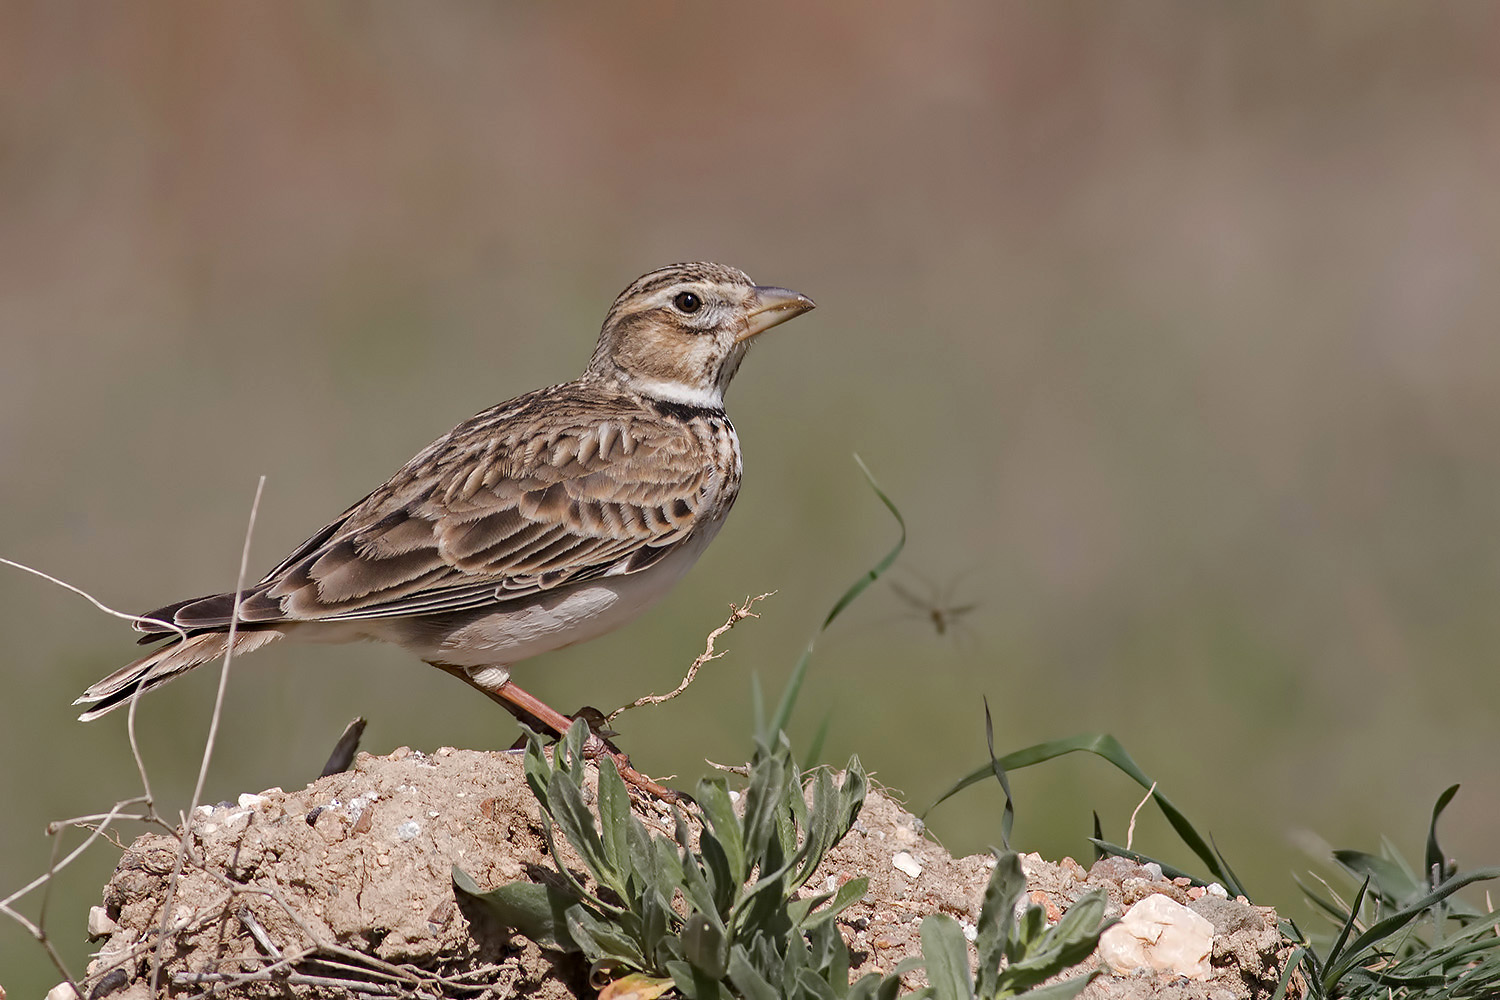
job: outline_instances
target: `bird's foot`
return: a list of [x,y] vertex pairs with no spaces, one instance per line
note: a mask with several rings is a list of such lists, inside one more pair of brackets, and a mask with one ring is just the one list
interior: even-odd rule
[[606,755],[613,760],[620,776],[628,785],[657,798],[670,803],[687,803],[693,800],[685,793],[664,787],[634,768],[628,755],[619,749],[609,738],[618,734],[606,727],[607,719],[597,708],[585,706],[573,714],[572,719],[583,719],[589,727],[589,734],[584,743],[583,751],[586,758],[595,760]]

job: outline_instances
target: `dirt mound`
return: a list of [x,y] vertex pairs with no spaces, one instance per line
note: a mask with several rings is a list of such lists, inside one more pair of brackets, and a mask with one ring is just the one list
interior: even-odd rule
[[[383,758],[360,754],[353,768],[291,793],[276,789],[199,810],[192,820],[189,857],[178,875],[179,841],[161,834],[143,835],[126,850],[90,921],[90,933],[104,941],[84,987],[90,1000],[134,1000],[151,996],[154,973],[160,994],[250,997],[407,995],[476,998],[593,996],[580,963],[560,961],[495,925],[483,908],[455,895],[451,871],[456,864],[485,888],[550,872],[537,806],[524,781],[520,755],[443,749],[430,756],[402,748]],[[871,891],[839,918],[859,973],[888,970],[919,951],[918,927],[925,914],[944,911],[972,928],[994,860],[984,855],[955,859],[922,834],[921,823],[886,794],[872,790],[855,828],[829,857],[814,890],[866,875]],[[1162,879],[1155,870],[1112,858],[1087,871],[1070,859],[1053,865],[1032,854],[1023,859],[1032,897],[1053,919],[1095,885],[1107,889],[1112,916],[1148,895],[1167,895],[1213,923],[1211,978],[1198,982],[1160,973],[1104,974],[1082,996],[1245,999],[1266,994],[1285,955],[1273,912]],[[647,826],[670,835],[666,806],[637,805]]]

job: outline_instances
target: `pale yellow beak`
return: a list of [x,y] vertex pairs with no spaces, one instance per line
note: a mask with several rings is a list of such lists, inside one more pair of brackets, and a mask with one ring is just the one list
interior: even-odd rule
[[736,338],[736,342],[743,342],[773,327],[815,308],[815,303],[808,297],[788,289],[772,286],[756,286],[754,303],[748,313],[748,322],[744,331]]

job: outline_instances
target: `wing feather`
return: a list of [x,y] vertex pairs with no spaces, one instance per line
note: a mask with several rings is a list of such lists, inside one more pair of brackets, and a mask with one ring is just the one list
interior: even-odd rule
[[[735,492],[719,471],[727,422],[665,420],[633,399],[588,383],[572,383],[524,396],[474,417],[428,447],[390,480],[303,543],[243,597],[244,621],[352,620],[425,614],[477,607],[588,579],[641,571],[684,541],[704,518],[721,516]],[[233,602],[228,594],[165,608],[157,615],[189,629],[223,628]]]

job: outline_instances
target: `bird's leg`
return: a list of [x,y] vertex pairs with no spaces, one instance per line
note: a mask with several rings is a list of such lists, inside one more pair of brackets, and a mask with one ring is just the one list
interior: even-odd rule
[[[574,720],[552,708],[508,679],[497,686],[484,684],[464,668],[440,663],[431,664],[466,682],[509,711],[518,721],[534,729],[550,730],[560,738],[567,733]],[[612,758],[622,779],[628,784],[665,801],[680,801],[687,797],[682,793],[665,788],[632,767],[628,756],[591,728],[583,749],[588,757],[607,755]]]

